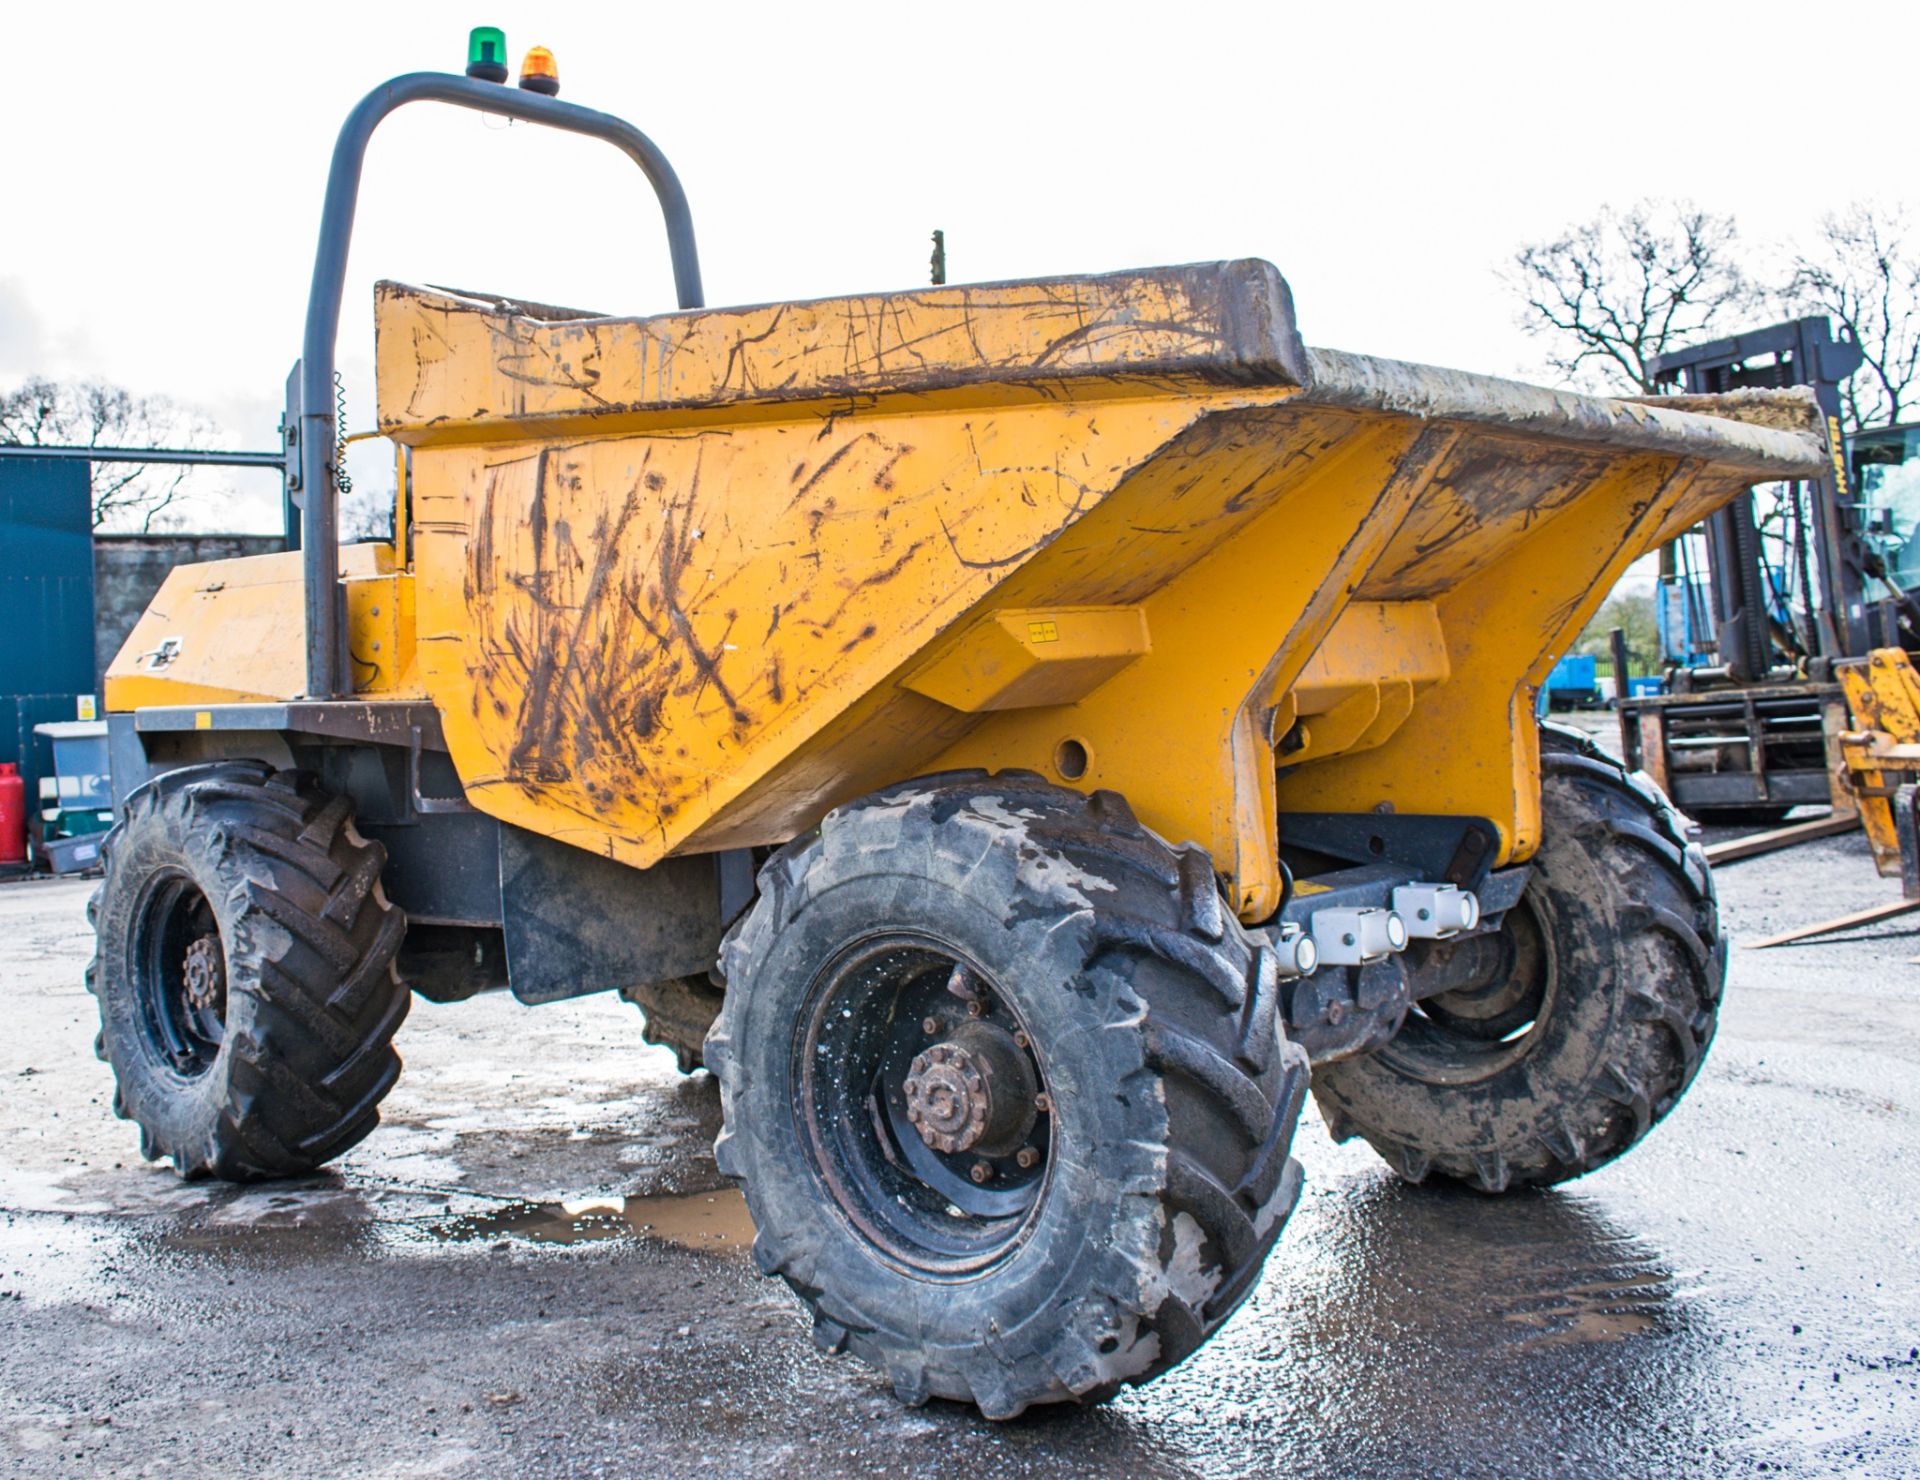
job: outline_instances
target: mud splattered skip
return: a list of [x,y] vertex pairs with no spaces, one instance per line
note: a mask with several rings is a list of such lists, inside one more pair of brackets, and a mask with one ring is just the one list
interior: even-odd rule
[[517,1238],[539,1243],[568,1245],[634,1237],[657,1239],[695,1250],[742,1255],[750,1248],[755,1230],[739,1189],[729,1188],[710,1192],[669,1196],[597,1198],[548,1202],[518,1201],[487,1212],[456,1217],[431,1228],[432,1236],[448,1243]]

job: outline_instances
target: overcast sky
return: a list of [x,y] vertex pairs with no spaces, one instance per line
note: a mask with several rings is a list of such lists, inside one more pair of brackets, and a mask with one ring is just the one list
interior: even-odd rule
[[[334,1],[325,6],[97,4],[6,6],[0,134],[11,146],[0,213],[0,385],[30,373],[99,376],[207,409],[234,446],[273,446],[282,384],[298,345],[327,158],[341,119],[363,92],[399,71],[462,68],[469,25],[503,26],[512,58],[536,42],[556,52],[566,98],[627,116],[672,158],[693,204],[709,303],[722,305],[911,286],[925,281],[930,229],[946,230],[952,281],[1038,276],[1248,255],[1270,258],[1289,280],[1308,342],[1506,374],[1532,374],[1539,361],[1496,274],[1518,243],[1639,196],[1681,196],[1734,215],[1755,244],[1782,241],[1853,198],[1901,192],[1919,118],[1910,82],[1920,29],[1913,4],[1686,5],[1098,4],[465,5]],[[662,231],[643,178],[605,145],[419,104],[384,125],[365,176],[341,348],[355,426],[371,421],[371,283],[379,277],[439,282],[628,314],[673,306]],[[203,527],[270,527],[278,514],[271,485],[196,514]],[[378,452],[357,466],[380,480]]]

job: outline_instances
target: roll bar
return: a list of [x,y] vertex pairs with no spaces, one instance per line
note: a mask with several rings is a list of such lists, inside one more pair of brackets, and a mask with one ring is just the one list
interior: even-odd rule
[[679,308],[704,306],[691,214],[682,187],[663,153],[640,131],[618,117],[510,86],[441,73],[414,73],[397,77],[368,93],[346,118],[332,156],[309,298],[301,361],[288,385],[286,473],[290,500],[299,506],[305,603],[307,697],[324,700],[351,695],[343,594],[338,577],[334,386],[336,345],[353,223],[365,151],[376,128],[390,113],[412,102],[434,101],[581,134],[613,144],[637,164],[652,185],[664,216]]

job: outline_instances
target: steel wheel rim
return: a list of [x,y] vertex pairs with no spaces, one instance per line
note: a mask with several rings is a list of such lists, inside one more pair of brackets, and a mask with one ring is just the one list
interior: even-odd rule
[[161,874],[149,886],[137,910],[129,948],[138,1030],[149,1055],[183,1079],[197,1079],[211,1070],[225,1040],[225,955],[216,917],[204,892],[184,873],[176,870]]
[[1539,903],[1529,894],[1511,910],[1502,925],[1508,971],[1505,978],[1416,1001],[1399,1033],[1376,1053],[1385,1064],[1408,1077],[1433,1084],[1462,1084],[1491,1078],[1530,1054],[1540,1041],[1557,999],[1559,975],[1551,946],[1551,921],[1543,916]]
[[[870,1251],[903,1272],[938,1279],[970,1278],[1006,1260],[1024,1243],[1052,1183],[1054,1129],[1044,1065],[1025,1022],[1007,994],[970,956],[917,934],[896,933],[864,939],[843,949],[819,972],[810,988],[795,1040],[794,1113],[807,1159],[839,1216]],[[968,1035],[984,1028],[1004,1034],[1028,1069],[1037,1102],[1023,1136],[983,1140],[953,1152],[927,1142],[925,1127],[954,1107],[939,1094],[953,1082],[934,1050],[958,1043],[958,1059],[979,1061]],[[973,1013],[955,983],[972,992],[982,1009]],[[973,1178],[980,1162],[993,1168],[984,1183]],[[919,1079],[919,1094],[908,1092],[909,1077]],[[939,1019],[939,1031],[927,1032],[928,1019]]]

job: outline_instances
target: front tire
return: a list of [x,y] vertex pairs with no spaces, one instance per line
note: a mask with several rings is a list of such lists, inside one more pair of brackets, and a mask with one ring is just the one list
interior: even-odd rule
[[180,1175],[243,1181],[305,1174],[362,1140],[378,1122],[378,1107],[401,1067],[391,1042],[411,999],[392,968],[406,925],[379,888],[385,850],[354,832],[349,801],[320,792],[310,776],[231,761],[169,772],[136,791],[103,847],[104,879],[88,905],[98,948],[87,977],[102,1017],[97,1049],[116,1075],[115,1112],[140,1126],[142,1151],[149,1159],[170,1158]]
[[726,992],[705,1056],[721,1085],[726,1127],[715,1148],[719,1169],[743,1183],[757,1230],[755,1259],[810,1306],[822,1347],[853,1352],[887,1375],[903,1401],[971,1400],[990,1418],[1008,1419],[1034,1403],[1097,1401],[1172,1368],[1221,1325],[1249,1291],[1299,1193],[1299,1168],[1288,1152],[1307,1081],[1306,1055],[1280,1032],[1276,965],[1225,910],[1207,857],[1197,848],[1172,849],[1141,827],[1114,793],[1084,797],[1020,774],[948,776],[905,783],[828,814],[816,832],[778,853],[760,874],[761,896],[721,948]]
[[1372,1054],[1320,1066],[1313,1075],[1314,1096],[1336,1140],[1362,1135],[1401,1176],[1415,1183],[1434,1173],[1491,1193],[1566,1181],[1614,1160],[1671,1111],[1696,1075],[1715,1028],[1727,961],[1708,864],[1673,805],[1643,777],[1633,776],[1577,732],[1546,724],[1542,727],[1543,835],[1526,893],[1502,924],[1500,967],[1487,980],[1418,1002],[1397,1037]]

